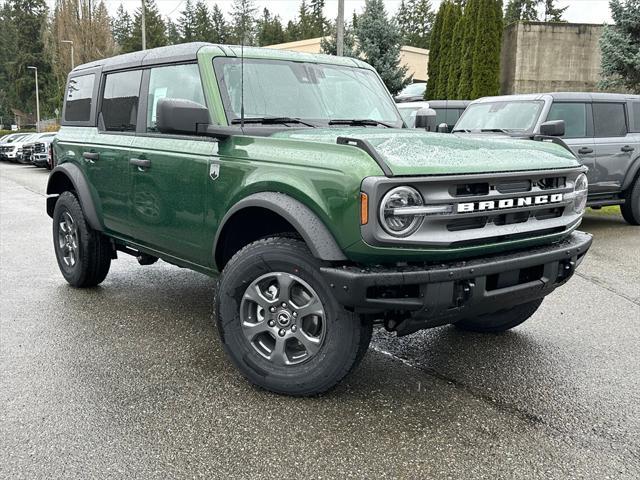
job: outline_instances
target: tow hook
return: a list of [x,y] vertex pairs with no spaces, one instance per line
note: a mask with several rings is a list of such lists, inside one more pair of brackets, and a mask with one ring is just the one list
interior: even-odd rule
[[465,303],[472,297],[473,291],[476,285],[474,281],[470,280],[463,280],[455,283],[454,292],[454,302],[455,307],[461,307]]

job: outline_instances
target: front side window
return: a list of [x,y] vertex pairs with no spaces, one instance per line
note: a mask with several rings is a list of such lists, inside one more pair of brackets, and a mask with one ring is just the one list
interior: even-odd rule
[[106,131],[135,131],[136,129],[139,95],[142,72],[139,70],[108,74],[106,77],[101,108],[102,117]]
[[[402,127],[402,120],[387,90],[374,72],[367,69],[343,66],[274,60],[244,59],[244,106],[245,118],[258,117],[289,117],[325,123],[331,120],[367,119],[391,124],[397,127]],[[228,120],[231,124],[239,119],[241,111],[241,59],[219,57],[214,60],[215,73],[219,84]]]
[[406,124],[410,129],[415,127],[417,112],[423,107],[413,107],[411,108],[399,108],[399,111],[402,117]]
[[620,103],[594,103],[593,108],[595,137],[602,138],[624,136],[627,134],[627,128],[624,104]]
[[192,101],[205,106],[205,101],[199,71],[197,64],[186,64],[182,65],[174,65],[155,68],[151,69],[149,84],[149,92],[147,112],[147,131],[153,132],[157,131],[156,127],[157,115],[157,102],[162,98],[182,99]]
[[583,138],[587,136],[587,108],[585,103],[570,103],[554,102],[551,107],[546,121],[559,120],[565,121],[565,138]]
[[90,74],[70,78],[67,86],[67,90],[64,115],[65,121],[90,121],[92,98],[95,78],[95,74]]
[[455,127],[456,130],[487,131],[497,130],[516,131],[531,131],[533,128],[541,112],[544,103],[541,101],[502,101],[500,102],[486,102],[469,105]]

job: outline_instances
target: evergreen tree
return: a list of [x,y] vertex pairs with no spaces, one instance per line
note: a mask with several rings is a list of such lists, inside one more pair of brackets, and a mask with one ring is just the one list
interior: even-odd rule
[[329,24],[325,17],[323,12],[325,4],[325,0],[310,0],[311,30],[312,38],[322,37],[326,34],[329,29]]
[[165,28],[167,40],[167,45],[174,45],[182,43],[182,40],[179,28],[179,26],[169,18],[166,18],[165,24]]
[[615,88],[628,90],[640,94],[640,2],[636,0],[610,0],[609,4],[614,24],[605,26],[600,42],[600,47],[602,55],[601,63],[602,75],[601,87],[609,89]]
[[557,7],[555,4],[555,0],[544,0],[544,22],[567,22],[562,18],[564,13],[567,9],[568,5],[564,7]]
[[[520,21],[538,21],[538,6],[542,0],[509,0],[504,17],[505,24],[508,25]],[[550,0],[552,4],[553,0]]]
[[193,41],[211,42],[215,35],[214,28],[211,19],[211,13],[207,5],[204,0],[197,0],[194,9]]
[[429,43],[431,31],[435,17],[430,0],[402,0],[396,18],[398,24],[403,38],[403,44],[420,48],[429,48]]
[[407,66],[400,66],[400,48],[401,36],[397,25],[394,20],[389,20],[382,0],[365,0],[364,12],[358,18],[355,30],[358,44],[357,54],[362,57],[377,70],[385,84],[391,93],[395,94],[411,81],[411,77],[407,75]]
[[502,39],[502,13],[501,2],[494,0],[480,0],[478,7],[477,30],[473,53],[471,100],[484,96],[498,95],[499,91],[500,54]]
[[447,2],[442,2],[436,15],[431,33],[431,38],[428,65],[428,75],[427,88],[425,94],[425,98],[430,99],[437,99],[437,90],[439,71],[441,46],[440,43],[440,39],[445,13],[447,6]]
[[255,22],[256,8],[253,0],[234,0],[232,5],[231,16],[232,17],[231,24],[230,41],[236,44],[255,45]]
[[[167,45],[167,39],[165,31],[165,25],[160,15],[156,4],[154,0],[144,0],[145,4],[146,40],[146,47],[149,49]],[[135,12],[133,22],[132,35],[126,40],[122,46],[123,53],[138,51],[142,49],[142,32],[141,27],[142,9],[138,8]]]
[[466,21],[461,12],[460,11],[455,25],[450,53],[450,58],[448,74],[448,79],[446,95],[446,99],[457,99],[460,80],[461,69],[463,57],[463,45]]
[[302,0],[299,7],[298,16],[296,24],[296,36],[295,40],[302,40],[312,38],[315,36],[314,21],[312,14],[306,2],[306,0]]
[[[348,57],[356,57],[355,44],[356,44],[353,25],[351,24],[346,24],[344,30],[343,56]],[[330,36],[321,38],[321,52],[326,54],[337,55],[337,29],[335,24],[330,27]]]
[[17,50],[17,28],[13,20],[13,12],[10,4],[7,2],[0,7],[0,45],[3,45],[0,49],[0,117],[2,117],[1,123],[6,126],[12,124],[12,118],[11,107],[13,106],[12,99],[16,99],[13,90],[13,85],[10,81],[11,72],[13,64],[16,58]]
[[280,16],[272,16],[268,9],[264,8],[262,17],[257,20],[257,31],[256,38],[259,46],[265,46],[278,44],[286,42],[286,37],[284,29],[279,17]]
[[432,87],[435,87],[435,94],[439,99],[447,99],[448,82],[448,78],[450,66],[452,59],[452,45],[455,27],[461,15],[460,5],[449,1],[444,1],[445,7],[443,21],[439,41],[440,49],[438,71],[437,84],[434,86],[432,81]]
[[216,43],[227,43],[229,36],[229,27],[222,11],[218,5],[214,3],[211,13],[211,21],[213,29],[214,36],[212,37],[211,42]]
[[461,61],[457,97],[461,99],[469,99],[471,95],[473,79],[473,55],[478,27],[478,7],[481,0],[468,0],[464,8],[463,18],[464,24],[464,32],[462,40],[461,53]]
[[180,12],[180,16],[177,21],[178,27],[180,34],[182,42],[190,42],[194,41],[195,37],[194,31],[195,27],[195,9],[193,4],[191,0],[186,0],[185,6],[184,10]]
[[116,15],[111,22],[111,28],[114,39],[119,46],[122,46],[127,38],[132,34],[132,19],[129,13],[124,8],[121,2],[116,11]]
[[299,39],[298,28],[298,26],[296,22],[292,20],[289,20],[286,27],[285,32],[286,42],[290,42],[295,41]]

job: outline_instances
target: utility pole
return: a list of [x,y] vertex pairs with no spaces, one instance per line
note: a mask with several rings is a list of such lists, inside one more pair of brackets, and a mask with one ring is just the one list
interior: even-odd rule
[[344,0],[338,0],[338,15],[336,27],[336,50],[337,56],[343,56],[344,52]]
[[39,102],[38,76],[37,67],[33,66],[27,66],[28,69],[33,69],[35,73],[35,83],[36,105],[36,110],[37,118],[36,129],[39,134],[40,113]]
[[74,42],[70,40],[63,40],[60,42],[70,44],[71,54],[71,70],[73,70],[75,65],[74,56]]
[[141,28],[142,36],[142,50],[146,50],[146,18],[145,0],[141,0],[142,6]]

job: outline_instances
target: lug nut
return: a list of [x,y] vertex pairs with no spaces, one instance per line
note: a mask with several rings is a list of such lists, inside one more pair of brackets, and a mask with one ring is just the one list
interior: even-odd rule
[[298,315],[298,313],[294,311],[292,314],[295,319]]
[[284,329],[280,329],[279,332],[278,332],[281,337],[285,336],[286,332]]
[[268,324],[270,327],[274,327],[275,326],[275,322],[274,320],[270,320],[269,319]]
[[284,308],[288,307],[287,306],[287,305],[284,301],[282,304],[283,309]]
[[275,313],[276,309],[276,307],[275,306],[271,306],[269,310],[270,310],[271,313]]
[[291,331],[295,333],[297,331],[297,327],[298,326],[294,325],[291,327]]

